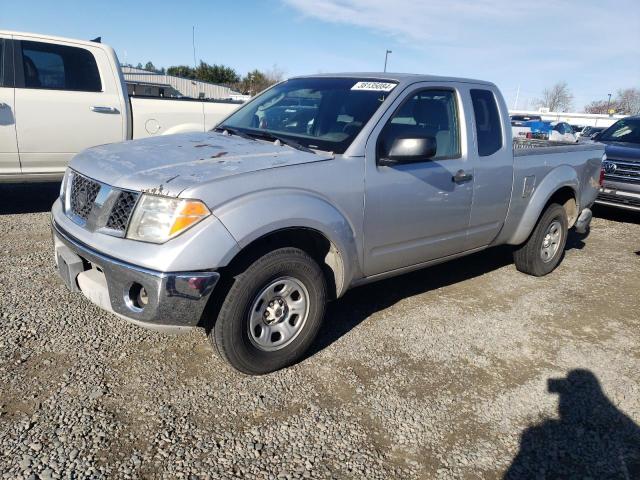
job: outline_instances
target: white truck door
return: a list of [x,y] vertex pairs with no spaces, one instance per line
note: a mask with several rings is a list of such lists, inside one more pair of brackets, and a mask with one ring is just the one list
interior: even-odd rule
[[0,176],[20,173],[20,167],[17,147],[15,117],[13,80],[12,51],[12,43],[9,36],[2,36],[0,39]]
[[121,91],[109,58],[101,48],[61,41],[34,41],[31,37],[16,36],[14,61],[16,74],[15,105],[17,113],[17,140],[23,174],[30,174],[63,172],[73,155],[88,147],[124,140],[123,135],[126,111],[121,102]]
[[[396,101],[373,131],[366,148],[365,182],[364,263],[365,275],[373,275],[447,256],[464,251],[471,207],[473,187],[473,168],[467,156],[466,132],[458,92],[449,84],[443,85],[424,83]],[[380,164],[391,147],[398,139],[429,137],[437,142],[435,156],[423,161],[391,165]]]

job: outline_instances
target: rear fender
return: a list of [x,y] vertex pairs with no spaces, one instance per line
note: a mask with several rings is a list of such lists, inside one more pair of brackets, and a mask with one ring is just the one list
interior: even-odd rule
[[[530,200],[521,217],[519,222],[512,235],[507,242],[508,244],[519,245],[525,242],[532,232],[546,205],[551,197],[557,192],[564,187],[570,187],[572,190],[577,201],[578,201],[579,181],[576,170],[567,165],[561,165],[549,172],[542,180],[533,193]],[[514,195],[518,193],[514,191]]]

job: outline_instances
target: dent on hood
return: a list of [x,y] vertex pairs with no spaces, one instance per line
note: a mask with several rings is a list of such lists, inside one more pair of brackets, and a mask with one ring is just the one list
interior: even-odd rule
[[221,137],[221,134],[201,133],[168,136],[164,138],[155,137],[90,148],[85,155],[80,155],[77,162],[81,168],[85,166],[87,175],[95,169],[100,181],[152,194],[178,197],[186,188],[205,182],[220,179],[235,173],[248,173],[288,165],[334,159],[331,153],[315,155],[298,151],[286,146],[275,146],[265,142],[251,141],[234,137]]
[[217,169],[232,172],[238,170],[243,162],[251,158],[271,158],[272,160],[266,167],[278,167],[288,163],[287,158],[296,152],[289,150],[284,150],[280,152],[274,152],[231,155],[219,145],[197,144],[192,147],[205,150],[203,157],[189,162],[178,162],[144,170],[139,175],[155,179],[159,181],[157,186],[142,189],[142,193],[177,197],[185,188],[173,189],[168,184],[183,174],[165,176],[165,171],[180,168],[199,167],[188,175],[190,183],[197,184],[207,180]]

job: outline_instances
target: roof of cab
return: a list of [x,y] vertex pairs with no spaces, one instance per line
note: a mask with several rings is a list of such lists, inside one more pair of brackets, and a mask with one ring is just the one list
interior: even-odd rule
[[13,31],[5,30],[0,30],[0,35],[27,37],[31,37],[35,40],[48,40],[59,41],[81,45],[90,46],[102,45],[105,46],[104,44],[91,41],[92,40],[82,40],[71,38],[62,37],[51,35],[34,33]]
[[389,81],[394,81],[400,83],[408,84],[420,82],[451,82],[479,84],[496,87],[492,82],[466,78],[451,77],[421,74],[381,72],[347,72],[345,73],[325,73],[309,75],[302,75],[291,78],[343,78],[366,79],[371,79]]

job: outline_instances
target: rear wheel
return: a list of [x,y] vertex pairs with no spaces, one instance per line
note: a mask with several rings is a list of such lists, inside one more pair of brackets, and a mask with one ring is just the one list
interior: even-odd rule
[[528,240],[514,252],[514,260],[517,270],[535,276],[543,276],[553,271],[562,259],[567,238],[568,228],[568,222],[565,209],[560,204],[551,204],[542,215]]
[[305,252],[297,248],[280,248],[262,256],[234,276],[234,280],[223,302],[210,337],[220,355],[236,369],[246,374],[264,374],[283,368],[299,360],[315,339],[323,318],[326,299],[326,285],[323,273],[318,264]]

